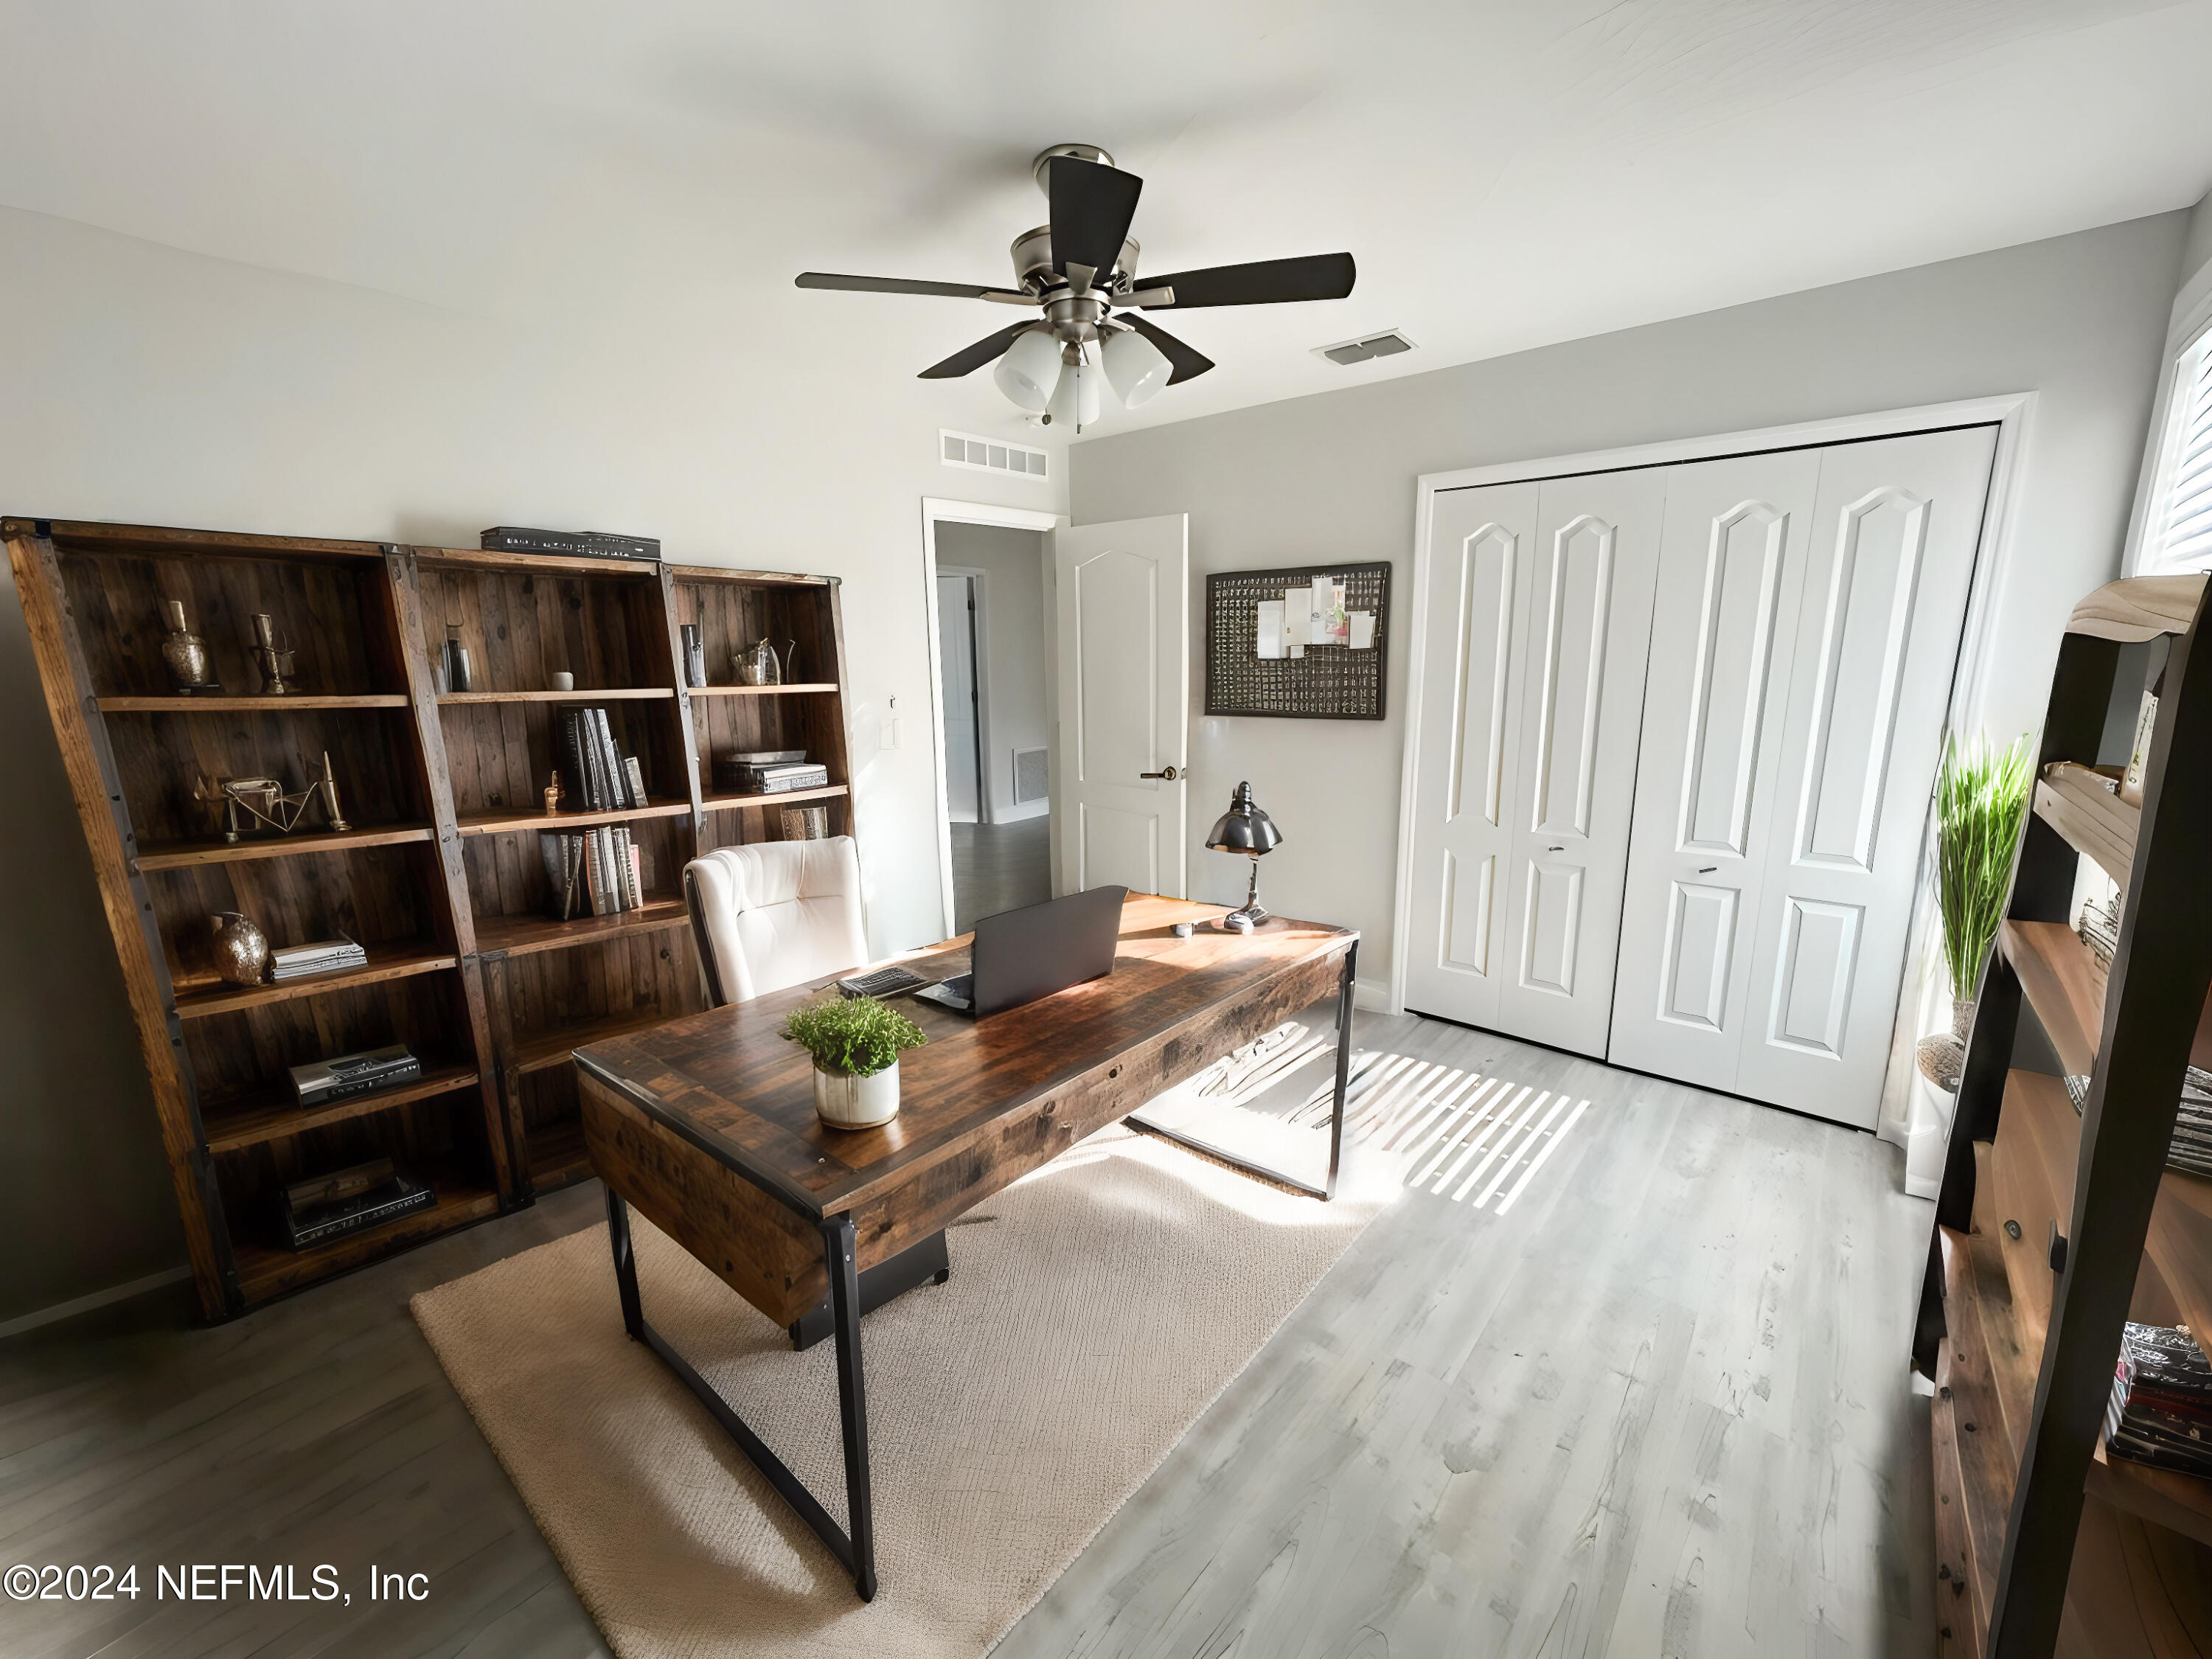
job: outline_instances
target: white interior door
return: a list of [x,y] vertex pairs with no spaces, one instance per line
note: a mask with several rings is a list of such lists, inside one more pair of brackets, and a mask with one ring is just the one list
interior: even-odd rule
[[1750,957],[1778,792],[1775,784],[1821,454],[1810,449],[1686,465],[1670,469],[1608,1059],[1720,1091],[1735,1091],[1751,982]]
[[1409,1007],[1595,1055],[1605,1051],[1663,494],[1656,472],[1634,471],[1454,491],[1438,497],[1432,520],[1415,832],[1413,936],[1407,975]]
[[1753,939],[1751,1005],[1735,1086],[1751,1097],[1867,1128],[1875,1124],[1896,1012],[1911,899],[1993,459],[1996,428],[1984,427],[1836,447],[1823,453],[1777,774],[1778,796]]
[[982,818],[980,782],[980,704],[977,672],[975,616],[972,576],[940,574],[937,579],[941,678],[939,707],[944,725],[947,815],[950,822],[974,823]]
[[1053,540],[1057,594],[1057,647],[1060,765],[1051,782],[1059,863],[1056,890],[1065,893],[1110,884],[1174,897],[1186,897],[1188,846],[1185,795],[1189,683],[1187,515],[1174,515],[1059,530]]
[[1528,572],[1535,542],[1539,485],[1525,483],[1449,491],[1437,496],[1432,511],[1426,611],[1415,623],[1425,630],[1419,765],[1416,768],[1412,923],[1405,981],[1408,1006],[1488,1029],[1498,1024],[1504,889],[1512,860],[1520,752],[1519,723]]
[[1666,482],[1654,469],[1546,481],[1540,488],[1536,547],[1526,592],[1517,817],[1504,912],[1510,971],[1500,984],[1499,1029],[1594,1057],[1604,1054],[1611,1015],[1622,896],[1632,816],[1634,781]]

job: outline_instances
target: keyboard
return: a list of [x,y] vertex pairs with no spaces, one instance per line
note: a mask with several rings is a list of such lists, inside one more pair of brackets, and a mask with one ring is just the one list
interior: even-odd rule
[[902,967],[892,966],[863,975],[848,977],[836,981],[840,994],[848,999],[890,996],[916,988],[929,982],[925,977]]

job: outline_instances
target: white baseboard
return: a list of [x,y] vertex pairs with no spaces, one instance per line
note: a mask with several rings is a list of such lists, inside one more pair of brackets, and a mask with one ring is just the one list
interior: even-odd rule
[[1354,1002],[1356,1009],[1373,1012],[1389,1012],[1389,988],[1388,981],[1360,978],[1354,981]]
[[182,1265],[0,1322],[0,1340],[103,1307],[190,1278],[191,1267]]
[[994,808],[991,821],[995,824],[1027,821],[1048,816],[1050,809],[1050,800],[1047,798],[1027,803],[999,805]]

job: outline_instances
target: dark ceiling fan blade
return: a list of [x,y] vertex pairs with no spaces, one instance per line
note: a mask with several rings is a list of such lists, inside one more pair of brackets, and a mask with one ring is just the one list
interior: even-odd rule
[[1170,362],[1174,368],[1167,383],[1171,386],[1191,380],[1216,366],[1213,361],[1134,313],[1122,313],[1115,319],[1124,322],[1158,348]]
[[794,280],[798,288],[981,299],[1004,295],[1025,303],[1032,297],[1018,290],[969,284],[811,272],[805,272]]
[[1134,215],[1143,181],[1137,176],[1105,165],[1063,156],[1050,162],[1048,176],[1052,246],[1055,270],[1065,276],[1072,264],[1089,267],[1097,286],[1115,267]]
[[1356,276],[1355,260],[1346,252],[1254,262],[1142,278],[1145,289],[1169,288],[1174,292],[1173,308],[1302,301],[1343,298],[1352,293]]
[[947,379],[962,377],[1004,355],[1017,337],[1036,325],[1026,320],[995,332],[921,372],[918,378]]

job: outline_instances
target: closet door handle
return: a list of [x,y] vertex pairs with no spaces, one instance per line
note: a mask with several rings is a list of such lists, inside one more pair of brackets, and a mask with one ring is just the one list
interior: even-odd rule
[[1145,772],[1139,774],[1141,779],[1157,779],[1172,781],[1179,777],[1178,769],[1170,763],[1161,771]]

